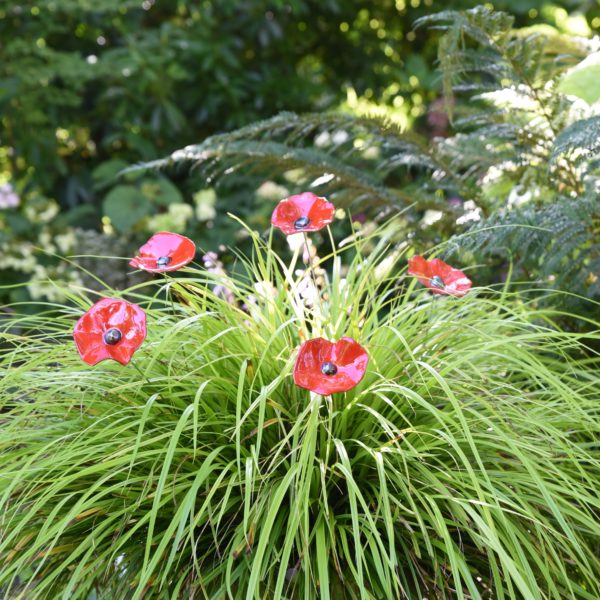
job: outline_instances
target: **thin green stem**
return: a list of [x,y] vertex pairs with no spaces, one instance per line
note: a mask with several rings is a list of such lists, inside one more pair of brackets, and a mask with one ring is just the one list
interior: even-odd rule
[[308,264],[307,267],[312,284],[314,293],[314,297],[312,309],[314,317],[316,317],[316,323],[317,325],[315,333],[320,334],[325,322],[325,315],[323,309],[321,294],[316,275],[314,270],[315,268],[311,255],[309,241],[306,232],[303,232],[304,245],[306,252]]

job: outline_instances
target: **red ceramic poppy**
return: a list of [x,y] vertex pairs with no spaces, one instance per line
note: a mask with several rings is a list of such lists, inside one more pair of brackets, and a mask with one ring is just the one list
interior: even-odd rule
[[334,205],[329,202],[324,198],[319,197],[309,191],[285,199],[279,202],[272,214],[271,223],[280,229],[287,235],[303,232],[318,231],[333,221],[335,209]]
[[470,279],[461,271],[452,267],[439,259],[426,260],[423,256],[416,255],[409,259],[408,273],[418,278],[419,282],[429,288],[433,293],[445,295],[463,296],[470,290],[472,283]]
[[164,272],[177,270],[192,261],[196,252],[196,247],[193,241],[188,238],[175,233],[165,232],[160,232],[153,235],[138,251],[139,256],[137,256],[130,261],[131,266],[150,272]]
[[366,350],[354,340],[348,337],[344,337],[334,343],[330,342],[322,338],[315,338],[304,342],[300,348],[294,367],[293,375],[296,385],[322,395],[329,395],[336,392],[345,392],[356,386],[364,376],[369,359]]
[[82,360],[90,365],[94,365],[106,359],[113,359],[124,365],[128,364],[134,352],[139,348],[146,336],[146,314],[139,306],[119,299],[104,298],[93,305],[76,323],[73,334],[76,345]]

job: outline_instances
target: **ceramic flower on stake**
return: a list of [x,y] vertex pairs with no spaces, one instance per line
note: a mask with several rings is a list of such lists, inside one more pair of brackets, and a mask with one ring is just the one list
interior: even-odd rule
[[94,365],[103,360],[112,359],[124,365],[129,363],[134,352],[139,348],[146,336],[146,314],[139,306],[119,299],[104,298],[94,304],[76,323],[73,333],[76,346],[83,361],[90,365]]
[[355,387],[362,379],[365,373],[369,359],[366,350],[352,338],[344,337],[334,343],[319,337],[307,341],[302,344],[295,362],[293,373],[295,385],[322,395],[329,395],[336,392],[345,392]]
[[196,247],[193,241],[188,238],[175,233],[165,232],[160,232],[153,235],[139,250],[138,255],[129,262],[131,266],[153,273],[162,272],[174,271],[184,266],[193,260],[196,252]]
[[286,235],[290,235],[305,232],[313,232],[322,229],[333,221],[335,209],[334,205],[325,199],[310,192],[306,192],[281,200],[273,212],[271,221],[274,226],[282,230]]
[[461,271],[452,267],[439,259],[426,260],[423,256],[416,255],[410,258],[408,262],[408,274],[417,277],[420,283],[429,288],[433,293],[444,295],[463,296],[470,290],[472,283],[470,279]]

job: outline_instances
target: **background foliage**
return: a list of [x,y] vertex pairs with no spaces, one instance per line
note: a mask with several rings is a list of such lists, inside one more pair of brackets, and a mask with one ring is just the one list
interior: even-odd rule
[[584,297],[600,296],[600,207],[598,203],[600,141],[600,91],[591,84],[600,72],[600,40],[570,37],[542,28],[514,29],[513,17],[481,7],[463,12],[447,11],[421,19],[416,26],[429,26],[444,32],[438,44],[446,107],[454,126],[430,140],[419,131],[406,132],[389,118],[335,114],[283,115],[189,146],[150,166],[166,167],[192,165],[211,179],[250,169],[265,176],[286,174],[297,189],[313,186],[340,206],[381,216],[400,211],[404,215],[396,233],[399,240],[414,239],[421,247],[442,245],[445,254],[461,261],[488,258],[489,271],[478,270],[479,281],[498,279],[514,261],[518,277],[543,286],[556,286]]
[[[414,28],[415,20],[450,5],[421,0],[368,2],[345,0],[272,2],[267,10],[262,2],[107,1],[97,5],[84,0],[55,0],[45,3],[26,0],[0,6],[0,124],[0,177],[10,183],[20,198],[20,206],[0,208],[0,276],[4,284],[30,283],[27,288],[11,288],[10,299],[55,298],[59,288],[46,282],[77,277],[45,253],[105,254],[119,236],[119,246],[127,256],[148,232],[163,228],[190,234],[206,249],[218,250],[220,245],[240,242],[239,228],[220,216],[232,207],[259,226],[266,225],[269,211],[264,202],[294,188],[294,180],[277,181],[285,187],[261,186],[265,178],[232,176],[215,191],[211,180],[170,171],[168,177],[144,172],[117,181],[114,176],[127,165],[154,159],[184,145],[286,110],[300,113],[338,109],[360,114],[375,113],[425,134],[446,134],[449,126],[438,101],[442,89],[435,65],[439,33],[426,27]],[[554,5],[534,0],[523,2],[503,0],[494,4],[515,13],[516,25],[547,24],[555,31],[588,36],[600,17],[595,3]],[[450,6],[468,9],[472,2],[456,0]],[[127,275],[120,270],[113,284]]]

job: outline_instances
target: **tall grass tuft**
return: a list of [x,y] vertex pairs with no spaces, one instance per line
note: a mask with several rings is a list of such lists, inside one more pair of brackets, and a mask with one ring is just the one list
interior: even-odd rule
[[[15,317],[3,325],[7,347],[0,364],[0,590],[9,598],[322,598],[326,599],[449,598],[600,598],[600,485],[599,410],[600,370],[576,334],[556,330],[551,310],[541,310],[505,290],[475,290],[464,298],[434,297],[408,279],[388,278],[393,261],[405,260],[382,239],[366,257],[352,243],[330,256],[322,295],[306,308],[312,280],[287,263],[270,251],[269,244],[254,234],[253,260],[241,260],[234,276],[191,267],[188,278],[166,278],[159,292],[145,284],[105,294],[140,303],[148,313],[148,338],[127,367],[107,361],[92,368],[81,362],[70,335],[75,319],[97,299],[83,290],[71,297],[78,307],[53,310],[52,316]],[[296,349],[302,340],[318,335],[334,339],[348,334],[367,348],[371,359],[365,379],[352,391],[323,398],[295,386],[291,376]]]

